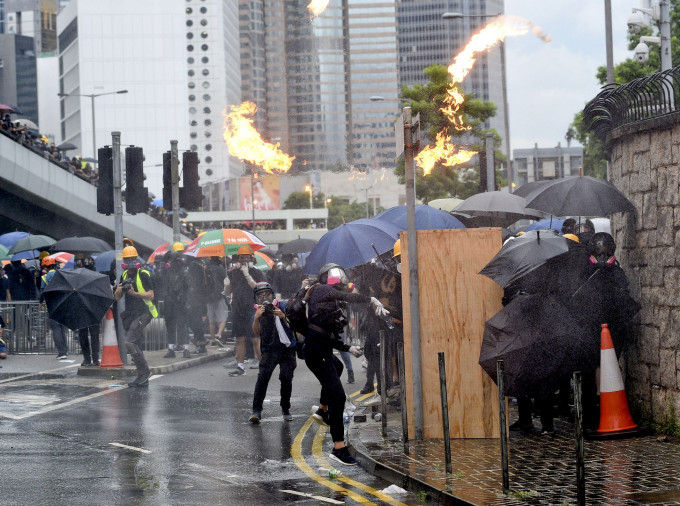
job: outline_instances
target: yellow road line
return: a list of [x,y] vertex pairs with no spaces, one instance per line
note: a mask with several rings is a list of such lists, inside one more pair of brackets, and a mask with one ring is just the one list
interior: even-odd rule
[[[378,490],[346,476],[341,476],[337,479],[343,482],[350,486],[357,488],[376,497],[386,503],[395,506],[406,506],[405,504]],[[325,427],[319,427],[313,441],[312,448],[312,452],[317,464],[321,467],[331,467],[331,465],[323,453],[322,448],[325,431]]]
[[[361,394],[360,390],[359,390],[349,394],[349,397],[353,399],[356,397],[360,395],[363,396],[360,400],[362,400],[371,396],[375,393],[373,392],[372,392],[368,394]],[[374,383],[374,388],[378,389],[377,388],[377,383]]]
[[291,447],[291,455],[297,467],[305,473],[310,478],[320,484],[337,492],[342,492],[355,501],[361,504],[376,506],[375,504],[362,496],[329,480],[322,477],[309,466],[302,455],[302,442],[311,424],[314,423],[311,416],[305,423],[296,437]]

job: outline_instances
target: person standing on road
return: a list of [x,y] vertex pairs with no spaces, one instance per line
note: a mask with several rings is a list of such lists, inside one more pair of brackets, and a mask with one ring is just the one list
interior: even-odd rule
[[154,296],[153,286],[150,273],[137,262],[138,253],[133,246],[127,246],[122,251],[123,261],[122,266],[124,270],[114,294],[117,301],[125,296],[125,310],[121,315],[123,326],[126,332],[126,343],[127,349],[134,361],[138,376],[134,381],[128,383],[129,386],[138,387],[148,386],[148,382],[151,375],[149,367],[142,350],[141,345],[144,335],[144,329],[150,322],[152,318],[158,317],[158,312],[153,302]]
[[[52,336],[57,353],[57,359],[60,360],[68,357],[68,348],[65,333],[65,327],[56,321],[48,318],[47,322],[52,334]],[[46,257],[42,259],[42,266],[45,272],[41,278],[41,302],[44,302],[43,292],[56,272],[56,262],[54,258]]]
[[254,256],[251,248],[245,245],[240,247],[237,253],[237,261],[234,268],[228,272],[232,294],[232,333],[236,341],[236,352],[237,368],[228,374],[231,376],[238,376],[246,374],[244,362],[246,351],[246,337],[250,337],[252,340],[256,363],[251,367],[258,368],[260,357],[260,338],[253,335],[252,324],[254,313],[252,302],[252,292],[258,282],[265,282],[265,275],[254,267]]
[[328,458],[346,465],[356,465],[357,461],[351,455],[347,449],[344,440],[343,411],[346,400],[346,395],[333,360],[333,349],[349,352],[356,357],[360,357],[362,352],[358,347],[345,345],[338,337],[343,330],[347,320],[342,303],[370,304],[376,314],[386,316],[388,313],[377,299],[357,293],[348,293],[349,281],[343,268],[336,264],[331,263],[323,266],[318,275],[319,283],[311,288],[308,309],[308,330],[305,336],[304,352],[305,362],[321,384],[320,406],[313,417],[316,422],[325,425],[329,425],[334,447]]
[[223,293],[225,289],[225,278],[227,278],[227,273],[220,257],[211,257],[205,267],[205,283],[206,307],[209,325],[210,339],[210,345],[220,340],[225,329],[228,317],[228,312],[225,299]]
[[[91,366],[99,366],[100,336],[100,325],[98,324],[78,329],[80,346],[83,354],[84,359],[80,366],[86,367]],[[82,264],[83,268],[95,271],[95,262],[92,256],[87,255],[82,260]]]
[[162,284],[165,288],[164,303],[164,318],[168,341],[168,351],[163,358],[176,358],[175,351],[182,352],[184,358],[190,358],[191,354],[189,350],[188,337],[185,321],[185,309],[188,286],[183,259],[176,251],[172,250],[165,253],[164,258],[165,262],[160,277],[164,280]]
[[252,327],[253,333],[260,338],[261,356],[257,381],[255,387],[250,422],[256,424],[260,422],[264,399],[267,391],[268,384],[276,366],[279,366],[280,393],[281,399],[280,404],[284,421],[293,421],[290,411],[290,402],[294,372],[297,365],[296,360],[296,346],[297,342],[293,331],[289,327],[284,313],[287,303],[275,299],[272,287],[266,282],[259,282],[254,289],[254,295],[257,308],[255,312]]

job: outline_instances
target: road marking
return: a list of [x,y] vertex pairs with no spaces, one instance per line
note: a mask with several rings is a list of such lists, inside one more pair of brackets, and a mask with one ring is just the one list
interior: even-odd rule
[[306,497],[333,504],[341,504],[339,505],[345,504],[344,502],[329,498],[327,498],[307,493],[291,490],[282,489],[279,491],[286,493]]
[[0,380],[0,384],[11,382],[23,379],[25,378],[42,374],[50,373],[67,369],[80,366],[76,364],[71,365],[54,369],[49,369],[49,370],[32,373],[25,374],[20,376],[17,376]]
[[[382,492],[365,484],[346,476],[341,476],[337,479],[343,482],[350,486],[357,488],[376,497],[386,503],[395,506],[406,506],[405,504]],[[312,448],[313,455],[317,463],[320,467],[329,468],[331,465],[323,453],[322,448],[325,431],[325,427],[319,427],[313,441]]]
[[55,395],[40,395],[24,394],[17,392],[13,393],[9,391],[4,393],[0,393],[0,402],[6,402],[18,404],[29,404],[35,406],[43,406],[51,404],[60,400],[60,398]]
[[111,442],[110,445],[116,446],[122,448],[131,450],[136,451],[141,453],[150,454],[151,452],[152,451],[141,448],[131,446],[119,443]]
[[302,455],[301,449],[303,440],[311,424],[314,423],[311,416],[305,423],[296,437],[291,447],[291,455],[297,467],[305,473],[310,478],[320,484],[337,492],[342,492],[355,501],[361,504],[376,506],[375,504],[362,496],[327,479],[322,477],[309,466]]

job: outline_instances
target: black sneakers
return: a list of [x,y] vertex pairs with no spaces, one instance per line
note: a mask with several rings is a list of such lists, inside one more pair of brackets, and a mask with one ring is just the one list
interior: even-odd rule
[[289,409],[282,409],[282,414],[284,422],[285,421],[292,421],[293,419],[293,417]]
[[374,391],[375,389],[374,385],[371,385],[367,384],[360,390],[360,394],[367,394]]
[[318,408],[314,414],[313,413],[312,417],[314,421],[323,426],[329,426],[329,416],[328,411],[325,411],[320,408]]
[[169,349],[168,348],[168,352],[162,357],[165,358],[175,358],[176,356],[176,355],[174,351],[175,350]]
[[331,460],[341,463],[341,464],[351,466],[359,464],[350,453],[347,447],[343,447],[339,449],[333,449],[329,456]]
[[151,378],[151,373],[152,372],[148,371],[144,373],[140,373],[138,377],[133,381],[129,383],[128,384],[129,387],[143,387],[148,386],[149,380],[150,376]]
[[249,422],[252,424],[259,424],[261,420],[261,412],[254,411],[256,412],[253,412],[249,419]]

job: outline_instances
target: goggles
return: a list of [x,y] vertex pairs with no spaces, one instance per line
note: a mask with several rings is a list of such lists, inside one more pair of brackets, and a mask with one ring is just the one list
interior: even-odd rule
[[346,286],[349,284],[349,280],[344,270],[340,268],[331,268],[327,273],[327,284],[331,286],[342,285]]
[[274,295],[270,290],[265,290],[258,292],[255,296],[255,298],[256,302],[260,303],[266,301],[270,301],[273,299]]
[[252,257],[249,255],[239,255],[238,257],[238,261],[241,262],[247,262],[245,263],[252,261]]

